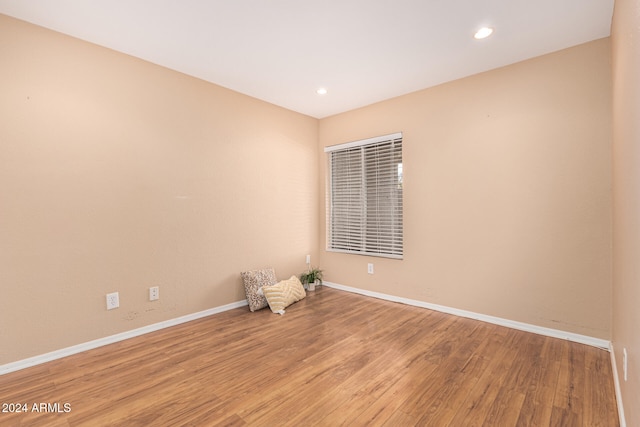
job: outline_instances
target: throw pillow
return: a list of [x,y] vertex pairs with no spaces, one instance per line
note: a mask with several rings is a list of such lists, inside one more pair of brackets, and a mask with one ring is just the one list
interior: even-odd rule
[[267,307],[268,303],[264,295],[258,293],[259,289],[264,286],[273,285],[277,283],[275,272],[274,268],[267,268],[265,269],[261,269],[242,272],[241,274],[244,284],[247,301],[251,312]]
[[306,297],[306,294],[304,288],[299,279],[295,276],[291,276],[290,279],[281,281],[274,285],[261,287],[269,306],[273,313],[284,314],[284,308]]

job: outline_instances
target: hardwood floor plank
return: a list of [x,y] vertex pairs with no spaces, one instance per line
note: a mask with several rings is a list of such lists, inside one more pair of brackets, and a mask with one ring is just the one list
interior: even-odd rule
[[535,339],[532,334],[520,335],[522,334],[514,334],[514,348],[517,348],[514,361],[501,379],[501,383],[500,389],[495,399],[486,416],[484,425],[489,426],[497,425],[498,421],[506,425],[515,425],[522,409],[526,391],[523,386],[523,382],[529,380],[528,375],[531,367],[529,355],[526,350],[531,339]]
[[[403,368],[398,372],[399,378],[374,402],[363,412],[355,418],[352,425],[384,425],[400,416],[405,418],[410,416],[399,410],[406,400],[410,398],[413,394],[420,392],[420,388],[423,383],[423,377],[431,375],[438,367],[430,362],[423,358],[415,358],[410,366]],[[342,413],[348,413],[350,408],[344,407]]]
[[606,397],[615,393],[613,379],[612,367],[606,358],[600,357],[594,352],[585,352],[585,387],[584,391],[583,420],[585,425],[606,427],[610,419],[617,417],[617,409],[615,401]]
[[449,415],[453,416],[455,411],[451,411],[451,407],[456,407],[466,397],[461,390],[462,386],[467,390],[475,385],[477,378],[462,371],[464,370],[480,342],[473,340],[466,335],[470,325],[466,319],[457,319],[451,327],[446,330],[446,334],[439,339],[439,344],[426,352],[427,359],[438,367],[431,376],[425,376],[419,388],[419,392],[413,394],[402,405],[399,410],[416,418],[424,423],[428,420],[434,422],[438,421],[444,425],[448,424]]
[[[576,347],[567,342],[564,347],[563,357],[553,404],[554,408],[552,415],[552,424],[560,422],[575,425],[583,425],[582,419],[583,405],[582,401],[584,386],[584,381],[581,370],[584,368],[584,356],[582,353],[582,346]],[[555,419],[560,416],[560,420]]]
[[[391,345],[387,342],[382,342],[378,344],[387,350],[383,355],[346,381],[340,388],[336,395],[324,399],[327,414],[322,420],[324,425],[337,425],[342,424],[353,425],[360,416],[368,411],[376,412],[376,404],[379,399],[386,406],[387,399],[381,397],[395,387],[402,388],[406,386],[396,384],[401,378],[410,377],[406,374],[410,368],[417,370],[413,365],[418,357],[422,354],[423,348],[424,331],[417,328],[408,327],[404,318],[396,317],[396,321],[401,318],[403,327],[398,328]],[[374,417],[362,416],[369,425]],[[427,368],[435,369],[435,365],[429,364],[425,361]],[[420,369],[419,372],[426,373],[425,369]],[[414,313],[411,318],[415,318]],[[396,403],[400,403],[397,398]],[[372,376],[373,371],[376,375]]]
[[518,350],[511,343],[516,332],[506,328],[486,325],[492,332],[484,342],[478,353],[482,361],[480,373],[476,384],[468,390],[465,399],[460,405],[457,412],[449,424],[455,426],[460,425],[481,426],[488,415],[503,385],[505,373],[509,370],[515,361]]
[[595,348],[423,309],[322,287],[288,308],[282,317],[266,310],[250,313],[246,306],[9,374],[0,376],[0,402],[70,405],[71,412],[0,413],[0,426],[97,426],[110,425],[145,426],[187,425],[228,426],[280,425],[285,426],[368,426],[427,425],[444,426],[600,426],[618,426],[609,353]]
[[537,337],[537,342],[542,341],[538,351],[531,349],[533,357],[532,364],[532,368],[529,375],[530,381],[522,408],[517,423],[518,426],[545,426],[549,425],[551,417],[551,406],[543,404],[553,398],[557,382],[560,364],[554,357],[554,347],[557,347],[558,342],[541,337]]
[[[350,424],[359,414],[363,412],[385,392],[398,379],[398,372],[406,362],[398,356],[398,351],[402,351],[401,346],[405,347],[404,354],[406,355],[406,348],[415,342],[416,329],[402,326],[416,317],[413,313],[400,316],[395,316],[392,321],[393,327],[397,332],[393,339],[395,345],[389,346],[388,339],[385,334],[373,334],[365,338],[371,341],[374,348],[382,350],[378,357],[372,358],[357,372],[344,380],[334,393],[326,393],[316,398],[313,407],[313,412],[328,414],[321,419],[324,425]],[[304,423],[311,411],[307,409],[296,416],[290,421]],[[377,372],[376,376],[372,377],[371,372]],[[345,412],[344,408],[349,408]]]

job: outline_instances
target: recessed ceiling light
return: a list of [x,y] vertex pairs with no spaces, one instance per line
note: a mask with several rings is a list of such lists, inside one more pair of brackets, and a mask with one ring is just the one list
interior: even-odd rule
[[474,34],[474,38],[477,39],[483,39],[489,37],[494,31],[494,29],[490,27],[482,27]]
[[322,88],[318,88],[316,92],[317,92],[318,95],[323,95],[327,94],[327,90],[328,89],[320,87]]

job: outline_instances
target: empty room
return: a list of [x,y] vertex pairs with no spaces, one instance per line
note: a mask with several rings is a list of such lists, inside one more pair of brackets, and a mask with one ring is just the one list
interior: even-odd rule
[[640,426],[640,0],[484,1],[374,0],[198,2],[0,0],[0,426],[344,425],[428,426]]

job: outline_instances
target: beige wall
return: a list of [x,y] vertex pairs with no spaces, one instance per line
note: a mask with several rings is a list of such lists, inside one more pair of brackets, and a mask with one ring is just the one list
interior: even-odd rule
[[[320,120],[320,147],[401,131],[404,135],[404,213],[405,255],[403,261],[321,251],[321,264],[330,282],[476,312],[603,339],[611,338],[611,83],[609,38],[607,38]],[[374,263],[375,275],[367,274],[367,262]],[[325,190],[326,166],[323,162],[322,194]],[[321,247],[326,247],[323,218]]]
[[[613,243],[613,342],[627,425],[640,426],[640,77],[640,0],[616,0],[612,30],[613,84],[613,154],[614,173],[613,178],[613,221],[614,226]],[[625,348],[628,355],[628,381],[623,380],[623,352]]]
[[[302,271],[307,252],[325,270],[328,281],[606,339],[611,339],[611,151],[609,39],[604,39],[318,121],[163,68],[0,15],[0,118],[0,287],[0,364],[10,362],[244,299],[239,271],[272,264],[281,278]],[[324,252],[324,146],[399,131],[405,134],[405,259],[399,261]],[[121,309],[105,311],[105,293],[120,291]],[[158,284],[162,300],[147,303],[147,288]],[[375,275],[366,274],[366,262],[375,263]]]
[[[245,299],[239,271],[272,265],[281,278],[304,271],[306,254],[318,257],[318,121],[152,64],[0,15],[0,365],[9,362]],[[120,291],[121,308],[106,312],[105,293]],[[147,302],[148,286],[160,286],[160,302]]]

